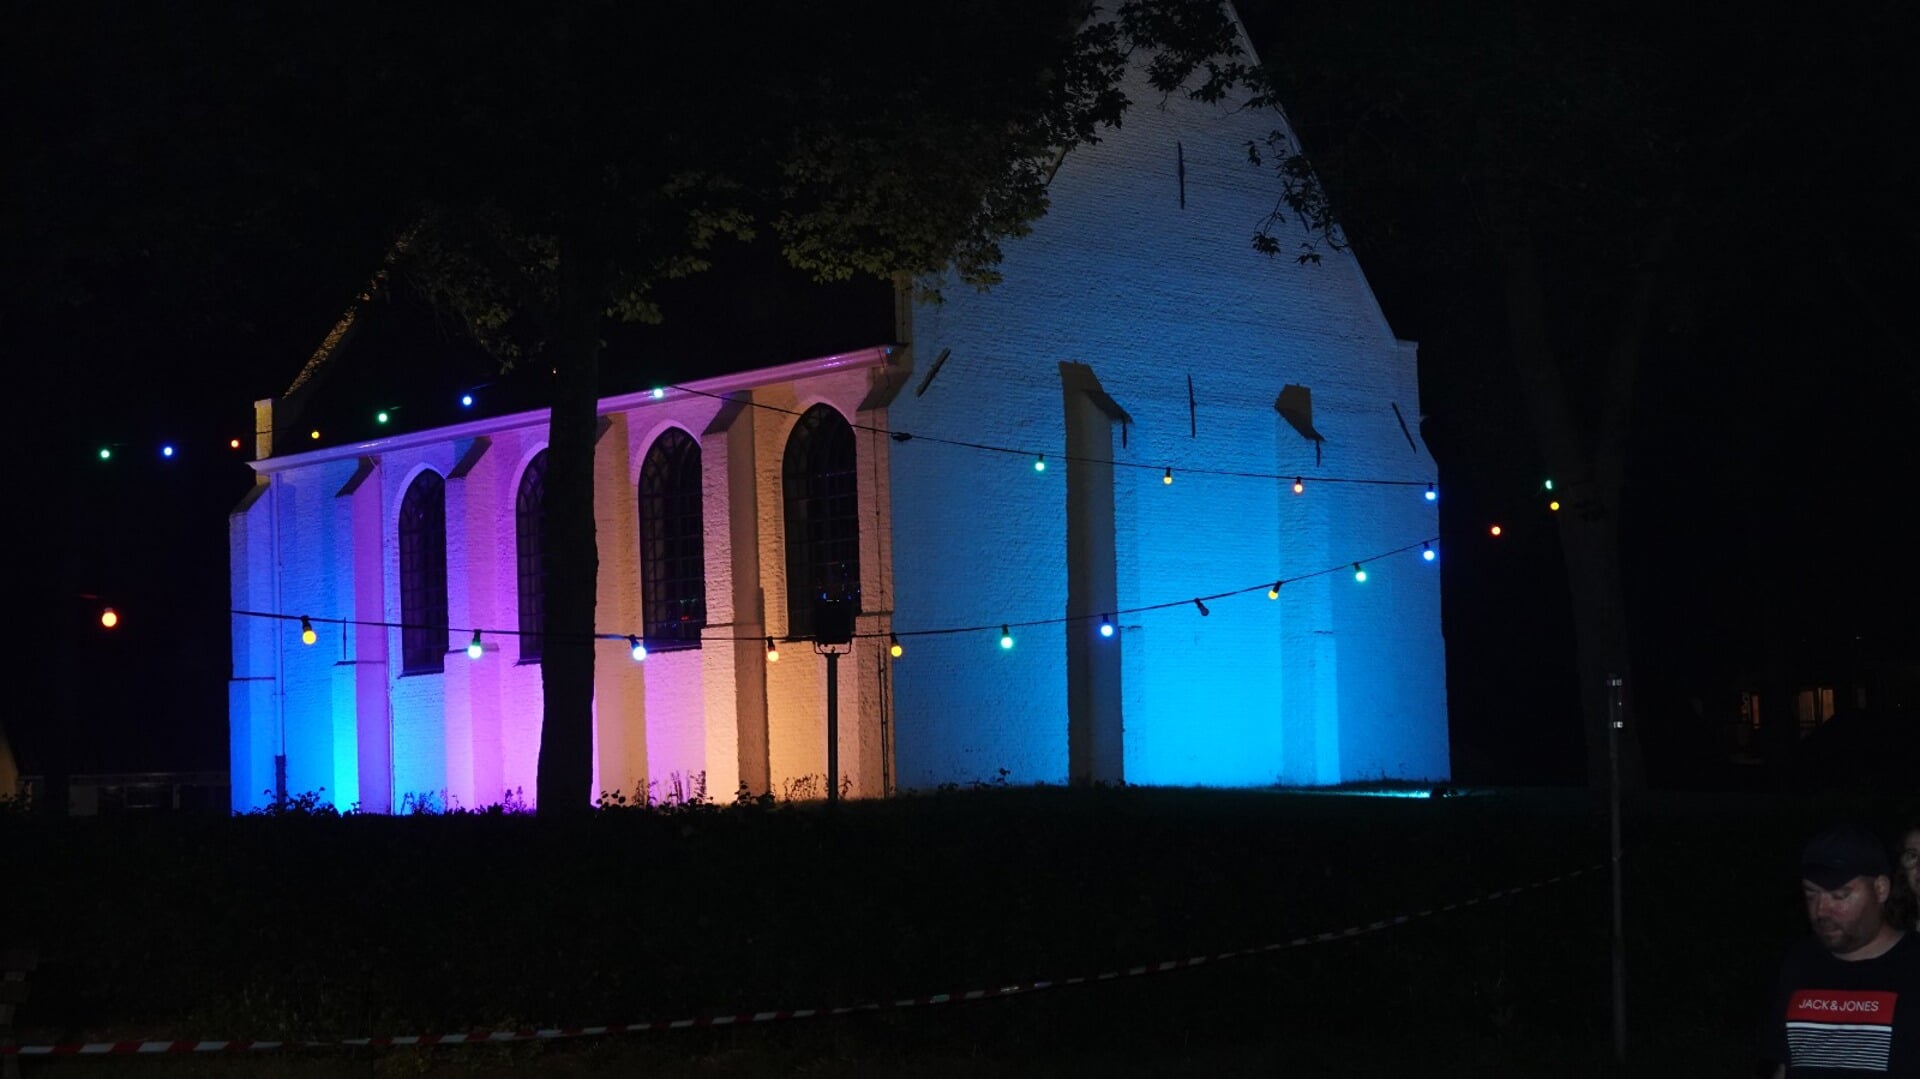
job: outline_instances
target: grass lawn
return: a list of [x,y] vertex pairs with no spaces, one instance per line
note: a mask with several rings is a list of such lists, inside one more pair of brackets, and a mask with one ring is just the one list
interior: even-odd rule
[[0,818],[0,944],[37,946],[43,960],[18,1019],[21,1043],[170,1039],[316,1039],[629,1023],[780,1009],[825,1008],[1049,981],[1248,949],[1411,914],[1407,924],[1178,969],[961,1004],[870,1010],[844,1016],[497,1046],[22,1060],[26,1076],[183,1075],[1030,1076],[1076,1074],[1179,1076],[1748,1075],[1757,1005],[1782,947],[1803,932],[1793,858],[1809,830],[1842,815],[1889,827],[1915,804],[1879,798],[1648,794],[1629,803],[1625,835],[1629,1064],[1611,1063],[1610,880],[1604,871],[1447,911],[1420,912],[1607,862],[1605,808],[1584,791],[1507,789],[1425,801],[1265,791],[988,789],[861,803],[664,811],[612,810],[570,823],[521,816]]

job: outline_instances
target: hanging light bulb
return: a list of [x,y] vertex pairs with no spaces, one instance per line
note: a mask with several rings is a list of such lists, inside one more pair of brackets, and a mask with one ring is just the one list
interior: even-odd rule
[[643,662],[647,657],[647,650],[643,642],[637,637],[630,634],[627,638],[630,648],[630,655],[635,662]]
[[1008,625],[1003,625],[999,644],[1002,649],[1011,649],[1014,645],[1014,639],[1011,634]]
[[1429,543],[1423,543],[1422,556],[1423,560],[1430,562],[1436,560],[1436,554]]
[[655,387],[650,390],[650,396],[656,400],[664,398],[664,387]]
[[231,438],[228,443],[230,450],[239,450],[243,444],[239,438]]
[[472,639],[467,646],[466,651],[470,659],[477,660],[482,657],[484,649],[480,630],[476,628]]
[[1114,628],[1110,615],[1103,615],[1099,629],[1100,635],[1104,638],[1111,638],[1114,634]]
[[390,413],[384,410],[380,410],[376,415],[376,423],[383,425],[388,423],[390,419]]
[[1489,528],[1489,534],[1494,537],[1499,537],[1504,533],[1501,525],[1495,524]]
[[903,648],[894,633],[889,632],[889,655],[893,658],[900,658],[903,654]]
[[1210,615],[1210,610],[1199,598],[1195,598],[1193,601],[1202,617]]
[[777,663],[781,657],[772,637],[766,639],[766,658],[768,663]]
[[161,447],[160,453],[163,458],[171,458],[175,456],[175,447],[171,444],[166,444]]
[[1553,491],[1555,488],[1554,481],[1550,478],[1544,479],[1543,489],[1549,492]]
[[119,622],[119,616],[113,607],[107,607],[102,610],[100,617],[100,624],[105,628],[111,629],[116,627]]
[[1549,510],[1556,513],[1561,507],[1561,503],[1556,499],[1549,501],[1548,506]]
[[1367,572],[1360,563],[1356,562],[1354,565],[1354,577],[1357,582],[1364,583],[1367,579]]
[[1434,484],[1428,484],[1424,496],[1427,501],[1432,502],[1437,500],[1437,491]]
[[1270,588],[1267,593],[1268,600],[1278,600],[1282,584],[1282,580],[1277,580]]
[[300,638],[303,645],[312,646],[317,642],[317,634],[308,616],[302,616],[300,620],[301,626]]
[[471,393],[461,394],[460,403],[462,407],[473,407],[474,399]]
[[1292,490],[1294,494],[1299,495],[1304,493],[1304,483],[1302,478],[1296,477],[1292,485]]
[[1034,462],[1033,467],[1036,472],[1044,472],[1046,468],[1044,458],[1044,454],[1037,454]]
[[102,447],[98,452],[98,456],[102,461],[111,459],[112,455],[111,447]]
[[1163,475],[1163,485],[1171,485],[1173,482],[1173,478],[1170,467],[1167,467]]

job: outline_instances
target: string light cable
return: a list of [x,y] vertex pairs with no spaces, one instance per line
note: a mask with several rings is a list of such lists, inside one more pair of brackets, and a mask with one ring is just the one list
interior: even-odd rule
[[[943,636],[998,631],[1000,640],[1010,640],[1014,629],[1085,622],[1111,625],[1122,616],[1193,606],[1203,614],[1211,613],[1206,603],[1259,592],[1275,599],[1284,586],[1332,574],[1352,571],[1357,566],[1380,561],[1405,552],[1431,550],[1439,537],[1429,537],[1355,561],[1351,560],[1297,576],[1265,577],[1255,584],[1209,594],[1087,614],[912,630],[893,628],[853,633],[853,639],[885,639],[890,651],[902,638]],[[233,608],[229,615],[299,623],[303,639],[315,624],[406,630],[431,630],[448,632],[450,643],[454,633],[466,634],[468,630],[451,626],[253,610]],[[764,645],[770,661],[778,660],[777,641],[797,642],[811,640],[811,636],[703,635],[702,641],[751,642]],[[593,631],[590,641],[616,641],[635,653],[636,660],[645,658],[644,635],[623,631]],[[485,636],[506,637],[540,635],[550,642],[567,638],[563,635],[479,627],[473,629],[467,647],[471,651]]]
[[[1163,486],[1172,484],[1174,467],[1163,462],[1129,461],[990,444],[915,433],[850,422],[849,428],[887,437],[898,443],[921,442],[1018,457],[1032,461],[1035,471],[1045,472],[1044,464],[1049,460],[1147,470],[1161,473]],[[1181,474],[1279,481],[1294,485],[1297,494],[1309,478],[1292,473],[1285,474],[1187,466],[1181,465],[1178,470]],[[1430,479],[1395,479],[1364,477],[1310,476],[1311,483],[1326,483],[1410,487],[1431,490],[1437,481]],[[794,417],[803,416],[802,412],[774,404],[697,389],[681,384],[672,384],[666,388],[691,395],[736,404],[742,404]]]

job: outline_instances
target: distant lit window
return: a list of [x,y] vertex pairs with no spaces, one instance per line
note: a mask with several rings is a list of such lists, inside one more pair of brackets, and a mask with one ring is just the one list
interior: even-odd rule
[[544,609],[545,578],[544,563],[544,478],[547,462],[547,451],[542,450],[531,461],[522,476],[516,500],[516,531],[517,543],[519,658],[523,662],[538,662],[542,656],[541,637]]
[[650,651],[698,647],[706,619],[701,458],[698,442],[679,428],[670,428],[654,441],[643,460],[639,482],[638,511],[642,597],[645,643]]
[[446,552],[445,489],[443,477],[428,469],[412,482],[402,500],[398,524],[403,664],[404,674],[441,673],[449,643]]
[[849,422],[831,407],[821,403],[805,411],[788,439],[782,467],[786,534],[788,633],[799,638],[815,633],[815,603],[822,600],[849,602],[857,612],[860,597],[858,502],[855,439]]

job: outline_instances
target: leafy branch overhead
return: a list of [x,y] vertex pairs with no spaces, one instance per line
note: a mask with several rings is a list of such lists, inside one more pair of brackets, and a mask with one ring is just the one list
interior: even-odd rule
[[[558,233],[564,228],[590,229],[607,248],[606,315],[618,321],[654,322],[673,316],[654,302],[657,284],[707,270],[717,245],[771,234],[787,262],[823,281],[909,275],[934,297],[944,276],[978,288],[998,282],[1004,240],[1024,235],[1048,209],[1047,185],[1063,154],[1094,143],[1134,105],[1121,85],[1130,62],[1143,55],[1153,89],[1213,103],[1240,91],[1260,100],[1264,85],[1224,7],[1204,0],[1128,0],[1106,12],[1069,0],[1027,4],[975,1],[824,24],[820,15],[786,10],[744,26],[717,13],[678,12],[679,27],[658,27],[652,14],[564,5],[512,41],[512,59],[500,55],[501,34],[481,34],[465,50],[479,72],[502,71],[515,90],[505,95],[488,77],[448,73],[446,94],[477,94],[448,132],[427,132],[441,179],[417,205],[423,233],[410,276],[480,342],[509,364],[540,349],[552,333],[547,311],[557,301]],[[716,78],[695,42],[714,32],[754,62],[747,79]],[[1331,221],[1307,209],[1318,188],[1299,170],[1288,183],[1287,203],[1302,220]],[[494,184],[483,179],[506,145],[537,155]],[[608,41],[639,42],[637,55],[595,57]]]

